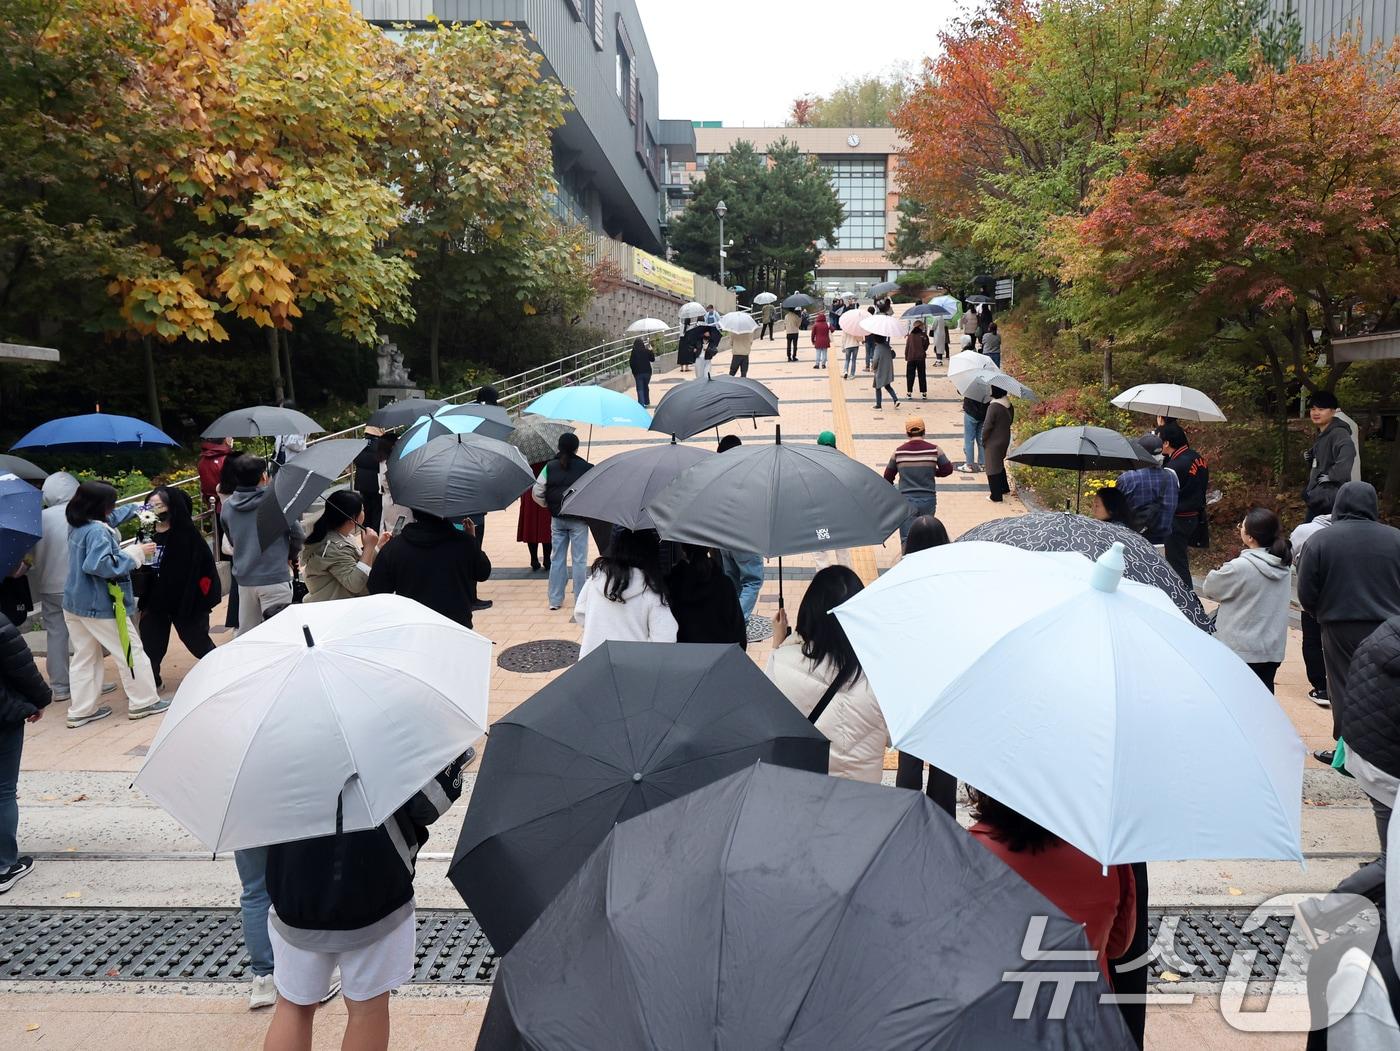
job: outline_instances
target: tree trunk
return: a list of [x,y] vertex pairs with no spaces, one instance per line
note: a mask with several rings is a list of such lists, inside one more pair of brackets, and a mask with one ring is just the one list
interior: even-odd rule
[[280,335],[282,358],[282,365],[285,378],[287,399],[295,401],[296,395],[292,363],[292,351],[289,332],[282,331]]
[[443,317],[445,310],[443,297],[439,296],[435,304],[432,319],[430,334],[430,384],[434,387],[440,386],[440,334]]
[[142,342],[146,392],[148,400],[149,421],[159,429],[163,429],[163,425],[160,407],[156,376],[152,342],[149,336],[142,336]]
[[274,404],[280,404],[285,398],[285,393],[283,377],[281,367],[280,342],[276,327],[268,327],[268,347],[270,355],[271,375],[274,394]]

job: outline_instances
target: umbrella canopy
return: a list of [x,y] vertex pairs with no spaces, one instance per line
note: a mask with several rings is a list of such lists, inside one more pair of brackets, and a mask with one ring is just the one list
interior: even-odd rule
[[669,331],[672,326],[664,321],[654,318],[642,318],[630,324],[626,330],[626,335],[643,336]]
[[93,413],[56,419],[40,425],[23,436],[12,448],[89,450],[96,451],[137,450],[159,446],[177,446],[177,442],[153,425],[132,417],[103,413]]
[[984,295],[977,294],[967,297],[965,301],[969,304],[979,305],[984,304],[990,304],[995,303],[993,299]]
[[863,317],[869,316],[866,311],[851,309],[843,312],[840,316],[838,323],[840,328],[844,333],[863,339],[868,333],[862,328],[861,321]]
[[516,427],[515,422],[505,408],[498,405],[473,402],[451,406],[438,415],[452,415],[466,417],[479,417],[483,421],[473,433],[500,440],[507,440]]
[[962,305],[954,296],[946,295],[936,296],[930,300],[928,305],[941,307],[946,311],[949,316],[956,316],[962,312]]
[[447,435],[475,433],[487,422],[479,416],[450,412],[457,406],[446,406],[429,416],[421,417],[407,428],[394,447],[395,455],[400,458],[421,449],[431,439]]
[[[1122,547],[1115,545],[1093,564],[1079,556],[1029,553],[1000,544],[968,542],[928,550],[907,558],[835,611],[866,672],[896,746],[964,779],[1107,865],[1143,861],[1232,858],[1299,859],[1303,747],[1289,719],[1247,664],[1225,645],[1191,625],[1158,588],[1122,580]],[[928,613],[958,600],[960,616],[943,630],[936,668],[919,651],[927,637]],[[1172,755],[1173,775],[1167,787],[1157,772],[1164,756]]]
[[264,549],[286,533],[289,524],[297,522],[327,487],[343,475],[355,457],[365,446],[361,439],[329,439],[316,442],[295,456],[280,468],[270,484],[271,493],[261,501],[256,513],[259,543]]
[[[1011,1051],[1082,1048],[1122,1051],[1133,1046],[1117,1007],[1099,1002],[1107,988],[1081,930],[921,794],[759,764],[617,826],[502,962],[478,1051],[527,1046],[538,1051],[604,1047],[617,1051],[774,1051],[799,1048],[884,1049],[979,1047]],[[1085,972],[1063,1018],[1039,1004],[1024,1020],[1013,1019],[1022,984],[1007,973]],[[1045,917],[1041,947],[1065,951],[1027,961],[1020,950],[1035,917]]]
[[598,426],[623,426],[644,429],[651,424],[651,414],[634,399],[611,389],[596,385],[558,387],[547,392],[528,405],[523,412],[586,423]]
[[559,438],[566,433],[575,433],[575,428],[570,424],[540,416],[524,416],[508,439],[508,443],[518,449],[529,464],[543,463],[556,455]]
[[954,387],[965,397],[984,403],[991,401],[991,387],[995,386],[1004,390],[1011,396],[1032,401],[1037,400],[1035,393],[1017,380],[994,368],[989,370],[963,371],[953,377]]
[[593,467],[565,495],[562,510],[565,515],[608,522],[630,530],[648,530],[657,528],[646,510],[652,499],[685,470],[716,455],[711,451],[673,443],[663,445],[654,445],[611,456]]
[[868,290],[868,295],[873,298],[887,296],[900,288],[899,283],[894,281],[884,281],[872,285]]
[[784,309],[791,310],[800,310],[814,305],[816,301],[810,296],[804,293],[794,293],[783,300],[782,305]]
[[1156,587],[1166,594],[1183,614],[1202,631],[1213,633],[1213,623],[1195,592],[1186,585],[1150,542],[1141,535],[1115,523],[1102,522],[1086,516],[1052,512],[1039,512],[985,522],[968,530],[957,540],[995,542],[1034,552],[1075,552],[1090,559],[1098,559],[1116,542],[1124,546],[1125,578]]
[[679,309],[678,314],[679,318],[684,319],[698,318],[703,316],[706,312],[705,307],[701,304],[694,301],[683,304]]
[[776,416],[780,414],[778,397],[759,381],[746,378],[713,376],[707,380],[683,383],[671,388],[658,403],[649,429],[684,439],[724,423],[738,419]]
[[988,356],[972,350],[964,350],[950,357],[947,372],[948,377],[952,379],[964,372],[1000,371],[995,361]]
[[888,340],[893,340],[907,335],[908,329],[902,319],[891,315],[860,312],[858,315],[861,327],[865,331],[882,337]]
[[663,539],[733,550],[750,551],[769,557],[882,543],[908,515],[906,500],[875,471],[835,449],[817,445],[780,444],[743,446],[695,465],[659,494],[647,508]]
[[514,503],[535,481],[530,466],[517,448],[505,442],[469,433],[436,437],[408,456],[391,458],[388,470],[388,481],[395,503],[442,518],[455,519],[502,509]]
[[294,409],[274,406],[256,405],[231,411],[222,415],[207,427],[200,436],[204,438],[239,438],[308,434],[322,432],[325,428],[309,416]]
[[748,311],[735,311],[721,315],[719,325],[722,331],[740,334],[747,334],[758,330],[759,324]]
[[1146,466],[1155,466],[1155,460],[1146,457],[1142,448],[1112,429],[1089,426],[1067,426],[1052,428],[1032,436],[1010,452],[1007,458],[1015,462],[1033,466],[1085,471],[1094,470],[1128,470]]
[[339,803],[345,832],[376,828],[485,731],[492,654],[489,640],[405,597],[372,594],[349,601],[294,605],[205,657],[187,674],[134,782],[211,851],[239,849],[334,834]]
[[380,408],[371,415],[366,424],[385,430],[389,430],[410,425],[425,416],[430,416],[449,403],[437,399],[419,398],[407,398],[398,400]]
[[942,305],[935,303],[917,305],[906,311],[903,316],[907,319],[923,317],[934,319],[941,317],[951,317],[953,312]]
[[23,480],[35,484],[40,484],[48,477],[48,473],[38,466],[23,458],[11,455],[0,454],[0,473],[6,473],[13,474]]
[[829,743],[737,646],[608,642],[491,727],[491,743],[476,783],[449,875],[498,952],[508,952],[616,824],[754,765],[759,760],[826,774]]
[[778,297],[774,294],[770,292],[762,292],[754,296],[753,301],[755,305],[761,306],[773,303],[777,301]]
[[1163,383],[1141,384],[1124,391],[1112,399],[1112,404],[1129,411],[1195,421],[1210,422],[1225,422],[1226,418],[1217,405],[1205,394],[1197,389],[1176,384]]
[[41,537],[42,494],[38,488],[14,474],[9,472],[0,475],[0,575],[7,576],[15,570]]

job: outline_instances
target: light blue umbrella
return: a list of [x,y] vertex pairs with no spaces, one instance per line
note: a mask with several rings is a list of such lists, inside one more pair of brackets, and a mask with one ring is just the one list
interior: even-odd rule
[[441,408],[429,416],[420,416],[406,431],[395,447],[398,456],[403,457],[421,448],[433,438],[443,435],[473,433],[486,421],[483,417],[449,411],[460,408],[452,404]]
[[598,426],[615,426],[645,429],[651,425],[652,416],[638,401],[616,391],[597,385],[559,387],[547,392],[527,406],[523,412]]

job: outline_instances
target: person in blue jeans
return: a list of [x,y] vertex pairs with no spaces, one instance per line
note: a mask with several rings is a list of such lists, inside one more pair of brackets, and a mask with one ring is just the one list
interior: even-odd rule
[[552,553],[548,581],[548,601],[550,610],[559,610],[563,604],[572,559],[573,592],[576,601],[586,582],[588,569],[587,552],[589,533],[588,523],[584,519],[560,514],[564,496],[593,465],[577,455],[579,441],[576,434],[567,433],[559,437],[556,457],[547,462],[541,471],[532,490],[532,499],[540,506],[548,508],[552,517],[551,530]]
[[[746,624],[753,615],[765,577],[764,560],[761,554],[738,551],[721,551],[721,561],[726,575],[734,584],[739,594],[740,605]],[[737,435],[731,434],[723,437],[718,444],[717,452],[722,453],[742,446],[742,441]]]
[[234,851],[234,858],[242,889],[240,904],[243,939],[249,955],[252,978],[249,1004],[250,1010],[273,1006],[276,1001],[276,992],[273,983],[274,957],[268,929],[268,915],[270,900],[266,885],[267,847],[260,847]]
[[976,470],[978,465],[985,459],[985,450],[981,437],[982,424],[988,407],[977,400],[963,397],[964,429],[963,433],[965,458],[964,463],[956,468],[959,472],[970,473]]

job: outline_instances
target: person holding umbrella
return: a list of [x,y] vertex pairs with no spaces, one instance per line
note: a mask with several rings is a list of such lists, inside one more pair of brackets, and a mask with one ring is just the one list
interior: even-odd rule
[[882,406],[882,393],[888,393],[893,403],[894,408],[898,409],[900,402],[893,388],[894,370],[894,351],[887,337],[877,335],[873,335],[873,364],[874,374],[872,378],[872,384],[875,391],[875,407],[878,411]]
[[921,320],[912,327],[905,344],[906,374],[906,396],[912,398],[914,391],[914,384],[917,377],[922,398],[927,401],[927,381],[926,362],[929,345],[929,339]]
[[587,566],[588,524],[585,520],[561,514],[563,497],[593,465],[577,455],[579,440],[576,434],[566,433],[558,437],[558,454],[543,467],[532,490],[532,499],[537,505],[548,508],[552,521],[552,559],[549,566],[548,599],[550,611],[559,610],[563,604],[571,559],[574,597],[577,604],[586,582]]
[[70,670],[72,698],[66,722],[69,728],[77,728],[112,715],[110,706],[97,706],[103,684],[103,650],[112,654],[128,701],[128,719],[137,720],[166,711],[171,702],[160,699],[151,665],[137,632],[132,630],[129,618],[135,614],[136,604],[131,585],[131,571],[147,562],[157,552],[154,542],[122,548],[117,530],[108,524],[116,509],[117,489],[102,481],[82,482],[64,510],[71,531],[68,537],[69,564],[63,602],[65,620],[74,651]]
[[890,735],[859,660],[836,617],[830,611],[864,589],[855,571],[843,566],[830,566],[815,574],[800,605],[795,633],[790,630],[786,612],[780,608],[773,620],[773,649],[765,669],[769,678],[831,743],[829,772],[834,775],[877,784],[882,778],[884,753]]
[[[857,359],[862,338],[854,331],[842,327],[843,337],[843,352],[844,358],[842,379],[853,379],[857,371]],[[850,307],[846,313],[854,311],[856,307]]]
[[1193,587],[1188,555],[1190,546],[1205,546],[1201,541],[1206,535],[1205,509],[1209,478],[1208,464],[1204,457],[1190,447],[1184,429],[1177,422],[1169,422],[1161,427],[1159,435],[1166,460],[1164,466],[1176,474],[1178,482],[1178,500],[1171,533],[1165,543],[1166,559],[1188,588]]
[[579,650],[581,659],[606,641],[643,642],[673,642],[677,641],[678,625],[668,606],[665,583],[660,573],[658,544],[654,531],[616,530],[607,552],[594,561],[587,583],[576,598],[573,619],[584,628]]
[[768,302],[761,305],[760,318],[761,325],[759,339],[775,339],[774,329],[776,314],[776,308],[773,302]]
[[936,478],[949,476],[953,471],[953,464],[937,445],[925,440],[925,421],[920,417],[910,417],[905,424],[907,441],[896,448],[884,470],[884,480],[897,485],[909,505],[909,514],[900,528],[901,544],[906,544],[913,521],[920,516],[935,514],[937,501]]
[[935,319],[931,340],[936,363],[941,366],[949,355],[949,343],[946,317],[940,316]]
[[381,487],[381,468],[387,461],[393,445],[378,427],[365,426],[366,444],[354,460],[353,489],[362,499],[366,527],[378,532],[383,527],[383,493]]
[[670,611],[677,624],[676,641],[684,643],[735,644],[747,649],[747,634],[744,614],[740,606],[736,587],[725,573],[720,553],[712,548],[686,544],[681,546],[681,556],[666,575],[665,588]]
[[976,304],[967,303],[960,321],[960,328],[965,338],[966,345],[975,350],[978,336],[978,313]]
[[652,368],[656,355],[648,339],[638,338],[633,343],[629,360],[629,366],[636,388],[638,402],[644,407],[649,407],[649,385],[652,374]]
[[[380,534],[367,526],[364,500],[352,489],[340,489],[326,496],[323,511],[307,537],[304,549],[304,573],[308,591],[304,602],[317,602],[356,597],[368,593],[368,579],[378,553],[391,537],[389,533]],[[356,534],[360,535],[360,542],[356,543]]]
[[[742,614],[746,623],[752,618],[765,578],[764,558],[759,554],[738,550],[726,550],[721,552],[721,559],[726,575],[737,590]],[[717,442],[717,452],[722,453],[742,447],[742,440],[737,434],[727,434]]]
[[1005,457],[1009,449],[1014,412],[1006,390],[997,386],[991,386],[992,401],[986,406],[986,414],[980,431],[986,465],[985,466],[989,489],[989,499],[993,502],[1003,502],[1004,496],[1010,493]]
[[181,489],[163,486],[152,491],[145,504],[156,517],[153,539],[156,549],[147,566],[153,572],[139,600],[140,619],[139,632],[151,664],[157,688],[164,688],[159,668],[168,649],[172,626],[191,655],[198,661],[215,648],[209,633],[209,616],[222,597],[213,554],[193,521],[191,498]]
[[792,362],[798,361],[798,344],[801,327],[801,312],[797,309],[787,309],[784,315],[787,361]]
[[220,516],[233,552],[233,576],[238,582],[239,619],[238,634],[243,634],[293,602],[292,568],[301,550],[304,537],[300,524],[288,523],[285,530],[265,547],[259,539],[257,523],[259,506],[270,497],[268,463],[259,457],[244,454],[234,462],[233,471],[236,488],[225,504]]
[[818,312],[812,323],[810,337],[815,354],[814,371],[827,367],[829,350],[831,342],[831,331],[825,312]]

